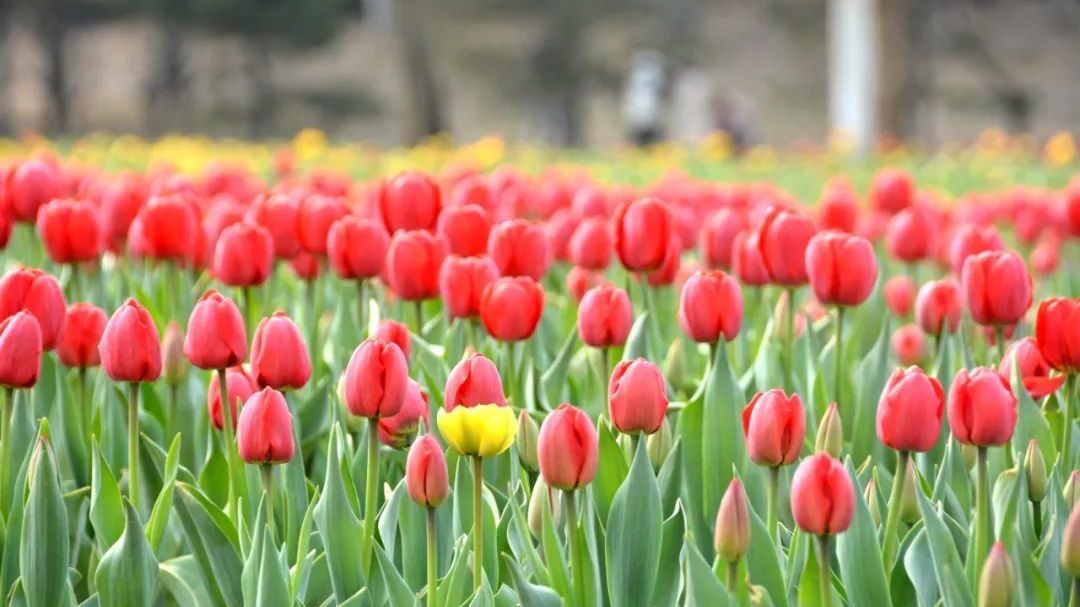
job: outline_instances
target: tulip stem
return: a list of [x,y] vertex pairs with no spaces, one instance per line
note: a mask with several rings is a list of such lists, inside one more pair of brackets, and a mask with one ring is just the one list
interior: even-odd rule
[[129,497],[136,512],[140,512],[140,502],[138,465],[139,457],[139,417],[138,413],[139,401],[139,384],[133,381],[129,386],[128,415],[128,481]]
[[648,282],[648,274],[643,272],[639,276],[639,283],[642,289],[643,304],[645,310],[649,316],[647,320],[652,334],[650,337],[655,340],[655,347],[659,353],[663,345],[663,339],[660,325],[657,316],[651,288]]
[[1072,587],[1069,605],[1071,607],[1080,607],[1080,577],[1074,577],[1072,583]]
[[839,408],[841,401],[841,378],[843,361],[842,352],[843,323],[844,315],[844,306],[837,306],[836,311],[836,343],[834,355],[834,400]]
[[226,376],[226,369],[217,369],[221,404],[221,412],[224,437],[224,444],[228,474],[228,488],[227,511],[230,518],[234,523],[238,521],[237,517],[239,482],[242,472],[241,465],[237,458],[235,442],[235,425],[232,416],[232,410]]
[[78,395],[79,401],[76,414],[76,420],[80,427],[80,431],[82,434],[82,444],[86,454],[87,470],[90,468],[93,455],[91,440],[90,420],[91,416],[87,409],[88,398],[87,397],[87,372],[86,367],[79,367],[77,372],[78,384]]
[[304,282],[305,286],[307,303],[308,324],[310,357],[313,369],[317,368],[318,334],[317,289],[317,285],[318,277]]
[[1006,347],[1005,328],[998,324],[995,328],[995,339],[999,362],[1004,361],[1005,357]]
[[357,305],[357,321],[360,331],[360,336],[363,340],[368,334],[368,328],[365,321],[367,304],[366,285],[366,279],[362,279],[357,281],[358,300]]
[[3,414],[0,420],[0,505],[4,515],[8,515],[10,502],[12,496],[8,489],[9,483],[8,475],[9,463],[12,456],[11,433],[11,419],[13,415],[16,391],[12,388],[6,387]]
[[1033,516],[1033,525],[1036,542],[1041,538],[1042,530],[1042,519],[1041,506],[1040,502],[1034,500],[1030,500]]
[[507,365],[506,381],[504,386],[505,391],[513,406],[523,407],[524,403],[517,403],[515,390],[517,386],[517,379],[515,355],[515,348],[516,342],[506,341]]
[[473,580],[474,592],[480,589],[483,578],[483,525],[482,521],[483,477],[483,459],[479,456],[473,456],[472,460],[473,468]]
[[418,337],[423,337],[423,328],[424,324],[423,313],[423,300],[416,300],[414,303],[416,326],[415,332]]
[[725,584],[729,593],[735,596],[736,592],[735,587],[738,581],[739,560],[725,561],[722,557],[718,556],[714,564],[714,571],[718,577],[721,575],[721,569],[723,569],[725,577]]
[[263,463],[260,467],[264,497],[266,504],[266,517],[267,525],[272,539],[276,537],[276,532],[274,514],[273,472],[273,464],[267,463]]
[[378,417],[369,417],[367,463],[365,493],[364,530],[362,556],[365,578],[370,572],[376,519],[377,497],[378,453]]
[[976,522],[973,552],[968,558],[974,558],[974,565],[970,570],[973,574],[973,591],[978,592],[978,577],[989,552],[991,538],[993,531],[992,514],[990,510],[988,463],[988,447],[978,445],[976,463]]
[[897,547],[898,539],[897,533],[899,528],[902,505],[903,489],[907,472],[910,455],[909,451],[899,451],[889,502],[883,540],[883,562],[887,570],[891,568]]
[[767,528],[769,535],[770,541],[777,541],[778,521],[778,499],[780,475],[780,466],[773,466],[769,468],[769,480],[767,510]]
[[572,489],[564,493],[567,511],[567,534],[568,546],[571,553],[571,565],[574,587],[577,603],[580,607],[584,607],[587,603],[586,598],[584,567],[581,557],[578,534],[578,528],[579,524],[576,497],[576,491]]
[[436,607],[437,603],[437,548],[436,509],[429,505],[426,509],[427,567],[427,607]]
[[1071,453],[1072,442],[1073,412],[1073,402],[1077,397],[1077,374],[1073,373],[1068,376],[1066,394],[1064,395],[1062,408],[1063,432],[1061,451],[1061,460],[1063,463],[1063,469],[1068,470],[1073,468],[1073,461]]
[[600,378],[601,392],[604,406],[603,411],[605,415],[610,415],[609,410],[608,395],[608,384],[610,380],[609,355],[609,348],[603,347],[598,350],[601,363],[600,368],[601,377]]
[[828,535],[818,535],[817,539],[818,555],[820,578],[819,582],[820,586],[820,605],[823,607],[832,607],[831,570],[831,555],[830,540]]
[[787,390],[795,392],[795,354],[794,347],[796,339],[795,332],[795,288],[786,288],[787,302],[785,318],[786,332],[785,339],[786,343],[787,375]]

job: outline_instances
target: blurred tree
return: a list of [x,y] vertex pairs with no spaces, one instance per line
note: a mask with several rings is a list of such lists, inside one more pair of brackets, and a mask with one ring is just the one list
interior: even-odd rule
[[442,109],[443,97],[439,95],[423,19],[425,13],[421,0],[396,0],[394,8],[393,20],[405,70],[406,101],[405,105],[407,109],[405,121],[404,144],[411,145],[447,130]]
[[157,31],[156,55],[150,77],[146,81],[145,99],[148,132],[156,134],[166,130],[177,128],[185,122],[183,115],[187,106],[185,99],[188,84],[184,58],[184,30],[193,24],[198,17],[193,0],[125,0],[133,3],[150,17]]

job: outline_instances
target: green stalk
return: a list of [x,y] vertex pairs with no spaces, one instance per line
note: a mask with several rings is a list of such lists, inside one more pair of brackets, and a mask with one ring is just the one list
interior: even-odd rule
[[836,344],[834,356],[834,400],[839,408],[841,405],[841,393],[842,389],[841,382],[841,371],[843,362],[842,353],[843,322],[844,316],[844,306],[837,306],[836,311]]
[[9,464],[11,457],[11,419],[13,415],[16,393],[13,388],[7,387],[5,391],[4,409],[0,425],[0,505],[4,515],[8,514],[12,496],[8,486],[12,481],[8,478]]
[[769,535],[770,541],[777,541],[777,534],[779,522],[778,517],[778,499],[780,475],[780,466],[774,466],[769,468],[769,480],[767,510],[767,528]]
[[483,478],[483,459],[479,456],[473,456],[472,460],[473,466],[473,584],[474,592],[479,590],[483,579],[483,543],[482,510]]
[[1080,577],[1078,577],[1073,579],[1069,607],[1080,607]]
[[1042,530],[1042,518],[1041,505],[1038,501],[1030,500],[1033,517],[1033,526],[1036,542],[1041,538]]
[[520,403],[516,402],[516,395],[515,391],[517,382],[517,370],[515,356],[515,350],[516,342],[506,342],[507,362],[507,372],[504,376],[504,385],[505,391],[514,406],[524,406],[524,403]]
[[976,474],[976,521],[974,547],[974,554],[968,556],[975,559],[971,570],[974,572],[973,589],[977,594],[978,577],[989,552],[993,529],[992,514],[990,508],[988,464],[988,448],[980,445],[977,449]]
[[648,283],[648,274],[643,272],[639,276],[639,281],[642,291],[644,309],[649,315],[648,321],[655,344],[656,348],[661,348],[663,344],[663,339],[658,317],[657,316],[651,288]]
[[726,584],[729,592],[733,595],[737,594],[736,586],[738,582],[738,577],[739,561],[735,560],[727,563],[726,574]]
[[362,339],[367,336],[368,328],[365,321],[366,313],[366,283],[367,283],[366,279],[357,280],[358,302],[358,313],[357,320],[360,330],[360,335]]
[[608,412],[608,385],[610,381],[611,373],[609,366],[609,348],[604,347],[598,350],[601,362],[600,369],[601,376],[600,378],[601,390],[603,395],[604,411],[606,415]]
[[567,510],[567,527],[568,545],[571,552],[571,565],[575,597],[579,606],[583,607],[587,604],[585,582],[584,567],[581,558],[578,535],[578,517],[576,497],[576,491],[571,490],[564,493]]
[[316,300],[317,296],[317,284],[318,278],[304,282],[307,298],[308,330],[308,340],[310,352],[310,357],[313,368],[316,368],[318,345],[318,321],[317,304]]
[[891,567],[897,549],[898,539],[897,532],[899,527],[903,487],[906,477],[910,453],[906,451],[899,451],[896,468],[889,500],[883,542],[883,561],[887,569]]
[[366,474],[364,523],[364,531],[362,551],[362,563],[364,568],[365,578],[370,573],[376,518],[377,499],[378,453],[378,417],[369,417],[368,438],[367,469]]
[[129,497],[136,512],[140,512],[139,476],[138,472],[139,454],[139,418],[138,414],[139,398],[139,386],[137,382],[129,383],[128,422],[128,451]]
[[831,572],[831,567],[830,563],[831,559],[830,538],[826,535],[819,535],[817,539],[820,582],[820,607],[832,607]]
[[1072,443],[1073,411],[1073,402],[1078,396],[1077,392],[1078,382],[1076,374],[1069,374],[1067,382],[1067,389],[1062,406],[1063,433],[1062,444],[1062,461],[1066,470],[1072,469],[1072,462],[1073,462],[1071,450]]
[[427,536],[427,607],[436,607],[437,603],[437,545],[436,522],[436,508],[429,506],[427,508],[427,522],[426,526]]
[[227,510],[229,517],[232,521],[237,522],[239,479],[243,478],[241,466],[236,453],[235,428],[232,416],[232,408],[229,398],[225,369],[217,369],[221,402],[223,427],[229,486],[227,506]]
[[424,323],[423,312],[423,300],[416,300],[414,303],[416,326],[415,332],[418,337],[423,337],[423,327]]
[[1006,346],[1005,341],[1005,331],[1003,326],[997,325],[999,326],[995,326],[995,339],[998,355],[998,362],[1003,361],[1005,357]]
[[785,339],[786,343],[786,350],[785,357],[787,361],[787,388],[790,392],[795,390],[794,382],[795,374],[795,355],[794,351],[796,322],[795,319],[795,288],[791,287],[786,289],[787,297],[787,302],[785,319],[786,331]]
[[267,463],[263,463],[260,468],[261,470],[262,484],[266,506],[267,525],[272,539],[276,537],[276,531],[274,515],[273,471],[273,464]]

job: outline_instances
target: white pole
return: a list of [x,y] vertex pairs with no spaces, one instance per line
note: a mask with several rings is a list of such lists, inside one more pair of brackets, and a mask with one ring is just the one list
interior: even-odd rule
[[873,151],[876,135],[876,90],[877,86],[876,15],[876,0],[829,0],[828,19],[829,57],[829,113],[831,131],[851,139],[856,154],[864,156]]

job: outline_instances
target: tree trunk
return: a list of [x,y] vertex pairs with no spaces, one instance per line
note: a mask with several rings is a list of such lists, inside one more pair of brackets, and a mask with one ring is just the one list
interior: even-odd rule
[[911,110],[909,106],[908,91],[913,61],[909,36],[914,0],[879,0],[878,11],[879,67],[878,76],[878,123],[881,134],[902,137],[910,134],[912,123]]
[[405,145],[413,145],[428,137],[438,134],[446,130],[441,103],[442,99],[438,91],[428,43],[423,27],[423,11],[417,0],[398,0],[394,20],[405,72],[405,118],[403,136]]
[[11,87],[11,74],[12,66],[10,58],[12,53],[10,32],[12,17],[11,2],[0,0],[0,135],[8,135],[12,134],[11,98],[12,94]]
[[70,93],[66,70],[67,10],[66,0],[42,0],[36,11],[38,34],[45,51],[46,67],[46,88],[48,92],[50,107],[46,130],[56,133],[66,132],[69,125]]
[[248,69],[252,90],[252,98],[250,106],[249,124],[252,138],[266,138],[272,131],[277,103],[272,78],[269,40],[263,35],[255,34],[249,39],[248,60]]
[[148,81],[148,89],[146,93],[148,132],[157,133],[176,128],[181,121],[179,115],[183,106],[183,97],[187,82],[184,69],[183,46],[183,31],[176,20],[165,15],[159,15],[156,20],[159,37],[157,41],[157,58],[154,73]]

